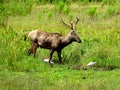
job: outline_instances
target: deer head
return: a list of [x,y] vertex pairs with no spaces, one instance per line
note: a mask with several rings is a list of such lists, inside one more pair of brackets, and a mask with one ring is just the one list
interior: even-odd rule
[[72,30],[69,32],[69,38],[73,39],[71,40],[79,43],[81,43],[81,39],[79,37],[76,32],[76,26],[79,21],[79,19],[80,18],[76,17],[76,20],[73,21],[69,24],[71,25],[66,24],[62,19],[61,21],[63,25],[64,25],[70,29]]

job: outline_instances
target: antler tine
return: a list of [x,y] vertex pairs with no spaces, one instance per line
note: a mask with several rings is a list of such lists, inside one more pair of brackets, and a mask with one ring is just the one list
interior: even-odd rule
[[73,22],[69,23],[71,24],[71,29],[73,29]]
[[74,28],[76,31],[76,26],[79,21],[79,18],[77,16],[75,21],[74,19]]
[[79,18],[77,16],[76,19],[75,23],[76,25],[79,21]]
[[73,23],[69,23],[71,24],[71,26],[67,25],[63,20],[62,18],[61,22],[66,26],[71,29],[73,29]]

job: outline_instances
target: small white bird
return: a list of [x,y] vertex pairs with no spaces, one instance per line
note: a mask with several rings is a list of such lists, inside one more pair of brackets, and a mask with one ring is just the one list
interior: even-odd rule
[[90,62],[86,65],[89,67],[93,66],[97,63],[95,62]]
[[[49,61],[49,59],[43,59],[45,60],[43,61],[48,63]],[[51,59],[50,62],[52,65],[54,62],[53,63]]]

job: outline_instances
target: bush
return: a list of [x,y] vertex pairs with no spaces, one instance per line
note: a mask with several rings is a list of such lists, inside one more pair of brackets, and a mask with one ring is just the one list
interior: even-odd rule
[[115,14],[115,10],[113,6],[109,6],[107,9],[107,14],[108,12],[109,16],[111,16]]
[[69,14],[70,10],[70,7],[68,6],[66,6],[63,11],[63,13],[68,14]]
[[88,14],[88,15],[92,17],[95,16],[96,12],[97,7],[96,9],[96,7],[91,7],[90,9],[89,7]]
[[65,5],[64,2],[59,2],[58,7],[59,11],[62,12],[64,8]]
[[32,1],[32,0],[27,1],[29,0],[23,1],[19,1],[19,2],[16,0],[12,1],[6,2],[5,1],[1,3],[0,4],[0,23],[1,25],[6,27],[7,25],[7,23],[9,16],[23,15],[24,16],[31,11],[33,2]]
[[47,14],[48,18],[51,18],[53,14],[52,12],[48,12],[48,16]]
[[103,4],[112,4],[112,5],[117,1],[113,0],[103,0]]

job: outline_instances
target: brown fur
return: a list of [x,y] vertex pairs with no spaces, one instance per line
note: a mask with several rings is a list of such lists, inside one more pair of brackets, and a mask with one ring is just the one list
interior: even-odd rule
[[70,44],[75,41],[76,42],[80,43],[81,41],[78,35],[77,36],[75,29],[74,31],[72,27],[72,30],[66,35],[62,35],[58,33],[48,33],[43,31],[37,30],[36,30],[29,32],[28,36],[30,40],[31,44],[31,48],[29,50],[29,54],[33,53],[35,57],[36,50],[38,47],[45,48],[45,49],[49,49],[50,51],[49,64],[51,59],[52,59],[52,54],[53,56],[54,51],[57,51],[58,56],[60,63],[62,63],[61,56],[61,52],[64,47]]

